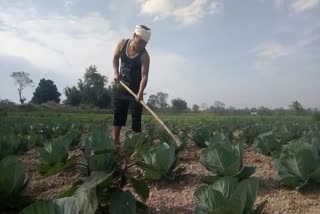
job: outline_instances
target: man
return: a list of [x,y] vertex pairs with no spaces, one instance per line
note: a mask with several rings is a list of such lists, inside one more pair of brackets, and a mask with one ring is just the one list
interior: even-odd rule
[[[129,106],[131,107],[132,125],[132,130],[136,132],[141,132],[141,120],[143,108],[139,101],[143,99],[143,94],[147,84],[149,71],[150,59],[149,55],[145,48],[149,41],[151,36],[151,30],[147,27],[143,25],[137,25],[134,32],[132,39],[123,39],[118,43],[113,57],[114,79],[117,84],[117,89],[114,101],[114,120],[113,137],[116,144],[120,146],[120,135],[121,127],[126,125],[128,110]],[[123,88],[119,83],[120,80],[124,82],[137,96],[137,100]],[[119,58],[121,60],[120,73],[119,70]]]

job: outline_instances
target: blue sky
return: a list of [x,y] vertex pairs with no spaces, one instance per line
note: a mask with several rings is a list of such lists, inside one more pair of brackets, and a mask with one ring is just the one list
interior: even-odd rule
[[[122,38],[131,37],[136,24],[144,24],[152,28],[152,36],[147,48],[151,58],[149,81],[146,90],[147,95],[161,91],[169,94],[169,99],[180,97],[188,102],[189,107],[195,104],[211,106],[216,100],[224,102],[226,106],[243,107],[258,107],[263,106],[271,108],[286,107],[293,101],[298,100],[306,107],[320,108],[320,21],[320,0],[247,0],[243,1],[219,0],[65,0],[49,1],[45,0],[0,0],[0,99],[8,98],[17,102],[18,93],[9,75],[13,72],[22,70],[30,73],[36,85],[42,77],[54,80],[62,94],[64,87],[75,85],[78,79],[82,77],[86,67],[95,64],[100,72],[112,80],[113,74],[111,60],[116,43]],[[31,99],[34,88],[27,88],[24,93],[28,100]]]

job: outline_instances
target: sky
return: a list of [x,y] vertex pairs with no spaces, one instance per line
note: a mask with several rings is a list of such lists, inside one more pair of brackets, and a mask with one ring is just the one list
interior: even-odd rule
[[119,39],[132,37],[135,25],[144,24],[152,29],[151,39],[147,46],[151,61],[145,101],[149,95],[162,91],[169,94],[169,100],[179,98],[187,101],[189,108],[194,104],[211,106],[216,100],[225,103],[226,107],[232,106],[239,108],[252,107],[287,108],[290,103],[297,100],[306,108],[320,108],[320,0],[171,0],[58,0],[54,1],[40,0],[0,0],[0,99],[9,99],[18,103],[18,92],[10,73],[18,71],[28,72],[36,85],[25,89],[23,93],[29,101],[41,78],[53,80],[62,94],[65,87],[76,85],[79,78],[83,78],[84,70],[91,65],[96,65],[100,73],[109,79],[109,84],[113,79],[112,56]]

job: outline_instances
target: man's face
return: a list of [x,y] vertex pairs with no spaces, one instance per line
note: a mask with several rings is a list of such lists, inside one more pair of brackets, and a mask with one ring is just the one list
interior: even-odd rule
[[133,44],[134,42],[134,47],[139,51],[141,51],[146,47],[147,43],[146,41],[145,41],[139,36],[135,34],[134,37]]

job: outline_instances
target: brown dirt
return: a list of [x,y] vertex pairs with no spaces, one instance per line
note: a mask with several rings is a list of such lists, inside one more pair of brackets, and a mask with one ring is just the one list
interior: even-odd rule
[[[263,201],[268,200],[263,213],[268,214],[297,214],[301,213],[308,214],[316,214],[320,213],[320,188],[316,188],[311,186],[300,192],[283,187],[280,186],[277,180],[278,179],[277,172],[272,165],[271,158],[258,153],[247,147],[244,154],[244,164],[249,165],[253,165],[257,167],[256,172],[254,175],[260,179],[259,189],[256,203],[258,204]],[[159,184],[151,186],[151,193],[147,203],[150,208],[151,206],[152,213],[175,213],[180,214],[184,213],[188,214],[192,214],[196,203],[196,199],[193,195],[195,191],[201,184],[200,177],[206,175],[207,171],[199,162],[200,151],[194,144],[190,144],[184,153],[181,158],[181,163],[186,169],[180,178],[180,181],[164,185]]]
[[[253,165],[257,167],[255,175],[260,179],[259,189],[257,199],[257,203],[267,200],[268,202],[264,210],[266,214],[274,214],[278,213],[285,214],[296,214],[300,213],[309,214],[315,214],[320,213],[320,188],[316,186],[310,186],[300,192],[280,186],[277,180],[277,173],[271,163],[271,158],[255,152],[250,147],[246,147],[244,155],[244,163],[247,165]],[[168,213],[172,214],[176,213],[182,214],[186,213],[189,214],[193,213],[196,202],[194,195],[195,190],[202,184],[200,180],[201,176],[206,175],[207,171],[199,162],[200,149],[195,144],[190,142],[186,150],[182,153],[180,165],[185,168],[182,174],[172,183],[161,182],[149,184],[150,194],[149,198],[146,202],[149,207],[151,213],[163,214]],[[81,177],[78,169],[63,173],[59,173],[56,175],[45,177],[39,175],[36,168],[38,157],[36,150],[32,149],[20,158],[26,163],[28,176],[31,176],[30,182],[27,188],[27,194],[38,199],[47,199],[56,198],[76,181]]]
[[307,214],[316,214],[320,213],[320,190],[319,186],[310,185],[300,192],[294,189],[290,189],[286,187],[280,185],[278,181],[278,177],[276,169],[272,166],[272,158],[263,155],[255,152],[251,148],[247,148],[245,152],[244,163],[251,164],[257,166],[256,173],[253,175],[260,179],[260,184],[257,198],[257,202],[260,202],[266,200],[268,201],[266,205],[264,213],[271,214],[298,214],[302,213]]
[[192,213],[195,206],[195,202],[194,192],[201,184],[200,178],[207,173],[206,169],[200,164],[199,159],[200,151],[195,144],[189,144],[187,150],[182,153],[181,160],[181,166],[185,168],[181,176],[177,177],[177,181],[175,181],[169,184],[167,183],[159,183],[150,185],[150,191],[151,193],[147,202],[147,204],[150,208],[152,213],[162,214],[169,213]]
[[[37,168],[39,157],[39,155],[36,149],[32,149],[19,158],[25,163],[28,178],[29,176],[29,183],[26,189],[26,194],[31,197],[37,199],[52,199],[59,198],[62,193],[71,188],[73,183],[77,181],[81,176],[78,168],[74,168],[68,171],[58,173],[54,175],[45,177],[38,173]],[[71,152],[71,156],[76,152]]]

